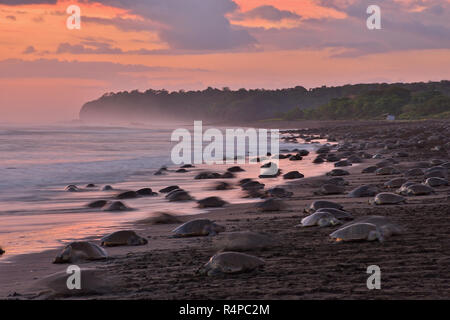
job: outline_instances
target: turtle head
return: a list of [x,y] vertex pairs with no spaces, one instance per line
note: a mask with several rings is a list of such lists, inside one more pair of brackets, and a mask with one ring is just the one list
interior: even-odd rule
[[70,245],[66,247],[61,254],[56,257],[55,258],[53,262],[54,264],[58,264],[65,263],[69,262],[71,257],[72,248]]
[[383,230],[379,228],[376,228],[376,230],[373,230],[369,232],[368,239],[370,241],[378,240],[380,242],[384,242],[385,238],[383,237],[385,236]]
[[223,232],[227,229],[225,227],[214,222],[212,222],[208,227],[209,235],[215,235],[221,232]]

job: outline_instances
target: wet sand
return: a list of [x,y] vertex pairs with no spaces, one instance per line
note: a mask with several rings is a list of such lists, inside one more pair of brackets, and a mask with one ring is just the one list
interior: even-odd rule
[[[285,200],[289,208],[278,212],[259,212],[254,203],[234,204],[194,216],[208,218],[227,227],[227,232],[250,230],[270,234],[280,242],[273,248],[263,251],[247,252],[265,260],[264,269],[247,273],[217,277],[202,276],[195,273],[216,251],[213,237],[171,238],[169,232],[179,224],[157,225],[135,224],[131,225],[139,234],[148,238],[149,244],[145,246],[108,248],[111,258],[105,261],[80,264],[80,266],[101,269],[113,280],[113,289],[105,294],[73,297],[53,296],[32,284],[46,275],[66,269],[67,265],[54,265],[50,262],[57,252],[53,251],[30,255],[19,256],[14,263],[2,265],[0,297],[32,299],[50,298],[115,299],[450,299],[450,187],[437,187],[433,195],[407,197],[407,204],[376,206],[368,203],[369,198],[348,198],[346,194],[322,196],[315,194],[327,177],[303,178],[287,183],[285,187],[295,195]],[[338,227],[317,228],[303,228],[295,227],[306,214],[302,210],[317,198],[339,202],[356,217],[368,215],[382,215],[390,217],[407,230],[404,234],[389,238],[384,242],[332,242],[328,235]],[[328,124],[307,130],[303,133],[324,135],[331,132],[336,136],[336,140],[384,142],[388,136],[402,128],[402,136],[394,139],[420,139],[422,135],[430,135],[427,131],[437,127],[441,135],[448,135],[449,131],[442,131],[442,126],[449,125],[437,121],[422,123],[379,123],[369,122],[361,124],[339,123]],[[406,151],[410,156],[396,159],[402,162],[395,166],[402,172],[415,165],[416,161],[428,161],[432,159],[450,160],[446,148],[434,150],[427,145],[415,148],[410,146],[391,148],[385,157],[397,151]],[[343,168],[351,173],[344,177],[349,183],[345,188],[347,192],[363,184],[375,184],[384,192],[383,183],[399,175],[378,176],[373,173],[362,174],[361,170],[382,160],[377,159],[366,159],[363,163]],[[367,275],[366,270],[369,265],[378,265],[381,269],[381,290],[368,290],[366,286]],[[381,148],[363,150],[373,154]],[[423,177],[415,177],[409,180],[421,182]],[[445,145],[448,139],[432,145]],[[193,217],[185,216],[180,218],[187,221]],[[216,196],[221,196],[221,191],[215,191]],[[281,169],[285,160],[281,160]]]

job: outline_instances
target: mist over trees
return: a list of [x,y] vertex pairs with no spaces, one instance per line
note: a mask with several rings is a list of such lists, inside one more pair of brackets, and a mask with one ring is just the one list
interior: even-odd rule
[[388,113],[404,119],[414,119],[450,116],[450,81],[422,83],[368,84],[348,85],[333,87],[324,86],[307,90],[300,86],[293,88],[272,90],[256,89],[241,89],[233,91],[228,88],[217,89],[210,87],[202,91],[179,91],[169,92],[165,90],[127,91],[106,94],[97,100],[86,103],[80,111],[80,119],[87,121],[141,121],[164,120],[199,120],[237,122],[271,119],[293,120],[298,119],[371,119],[383,118]]

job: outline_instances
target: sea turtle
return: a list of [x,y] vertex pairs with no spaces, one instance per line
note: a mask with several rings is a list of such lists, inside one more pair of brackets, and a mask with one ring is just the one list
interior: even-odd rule
[[373,173],[378,170],[378,167],[374,166],[370,166],[365,168],[360,172],[364,174],[367,173]]
[[431,177],[427,179],[426,178],[425,185],[432,187],[446,186],[450,184],[449,183],[447,179],[435,177]]
[[399,174],[400,172],[399,170],[391,166],[386,166],[388,167],[382,167],[376,170],[375,173],[377,175],[390,175]]
[[216,172],[210,172],[206,171],[198,174],[193,178],[197,180],[206,179],[216,179],[221,177],[221,174],[220,174]]
[[242,253],[236,252],[222,252],[216,254],[201,268],[197,271],[201,274],[211,276],[225,274],[233,274],[252,271],[258,268],[263,266],[265,262],[261,259],[254,256]]
[[356,219],[343,225],[342,227],[348,226],[352,224],[363,223],[369,223],[375,225],[383,231],[383,237],[401,234],[404,232],[404,229],[398,225],[389,218],[384,216],[372,215],[368,216],[364,216]]
[[271,198],[264,200],[264,201],[257,204],[257,206],[260,210],[264,212],[273,211],[278,211],[282,210],[286,208],[286,204],[281,200],[272,198]]
[[69,244],[65,246],[61,253],[54,259],[53,263],[74,263],[85,260],[99,260],[106,259],[108,256],[107,252],[99,246],[91,242],[83,241],[77,241]]
[[334,177],[329,179],[324,183],[328,184],[332,184],[336,185],[341,186],[349,185],[349,182],[344,179],[345,178],[339,177]]
[[105,185],[102,189],[102,191],[110,191],[114,190],[112,186],[110,185]]
[[199,209],[200,208],[206,208],[221,207],[228,203],[227,202],[218,197],[212,196],[213,197],[208,197],[197,201]]
[[380,242],[385,241],[381,230],[376,225],[369,223],[355,223],[347,226],[342,227],[330,234],[331,238],[337,241],[360,241],[364,240],[373,241],[378,239]]
[[126,191],[121,193],[116,196],[117,199],[129,199],[136,198],[140,195],[137,192],[133,191]]
[[404,195],[411,196],[428,195],[435,192],[434,189],[426,185],[415,183],[417,184],[413,184],[407,187],[405,191],[401,192],[400,194]]
[[344,193],[345,189],[343,186],[341,186],[334,184],[323,184],[319,190],[319,194],[327,195],[331,195],[340,194]]
[[373,201],[373,204],[380,205],[385,205],[396,204],[400,203],[405,202],[405,198],[399,195],[392,193],[384,192],[376,195]]
[[413,168],[408,170],[403,174],[408,177],[418,176],[422,176],[424,173],[422,169],[420,168]]
[[266,195],[270,197],[274,197],[281,198],[291,197],[293,194],[294,193],[286,190],[286,189],[279,187],[274,187],[272,188],[271,188],[266,191]]
[[335,168],[336,167],[341,167],[352,166],[352,163],[350,161],[346,160],[341,160],[334,163]]
[[213,236],[221,232],[225,232],[225,227],[217,224],[209,219],[196,219],[187,222],[178,227],[172,231],[174,233],[174,237],[182,237],[203,236]]
[[325,175],[332,176],[343,176],[351,174],[347,171],[342,169],[334,169],[332,170]]
[[170,213],[162,212],[156,212],[149,217],[141,220],[138,220],[137,223],[142,224],[170,224],[181,223],[181,221],[177,216]]
[[341,210],[343,209],[343,206],[337,203],[331,201],[321,200],[316,200],[315,202],[314,200],[306,211],[311,213],[317,211],[322,208],[333,208]]
[[402,185],[408,181],[407,179],[403,178],[399,177],[401,178],[395,178],[388,181],[384,183],[384,186],[388,188],[398,188],[402,186]]
[[348,195],[348,197],[358,198],[359,197],[370,197],[376,195],[378,191],[378,189],[376,186],[370,185],[363,185],[352,190]]
[[227,182],[222,181],[217,181],[213,187],[213,190],[228,190],[232,188],[231,184]]
[[90,183],[86,185],[86,188],[93,188],[97,187],[95,184],[91,183]]
[[306,217],[301,220],[301,226],[305,227],[316,226],[322,227],[333,226],[341,223],[334,215],[328,212],[324,211],[318,211]]
[[349,212],[333,208],[321,208],[314,212],[327,212],[333,215],[336,219],[343,220],[352,220],[353,218],[353,216]]
[[130,207],[126,206],[123,202],[119,201],[113,201],[109,203],[104,207],[103,208],[104,211],[128,211],[132,210]]
[[169,186],[165,188],[159,190],[160,193],[168,193],[174,190],[179,189],[180,189],[179,186],[175,185],[171,185],[173,186]]
[[251,181],[244,182],[241,184],[241,188],[244,190],[257,190],[264,189],[265,184],[263,184],[257,181],[249,180]]
[[136,193],[140,196],[154,196],[158,194],[151,189],[152,188],[143,188],[136,191]]
[[230,179],[235,178],[235,175],[231,172],[228,171],[224,173],[219,177],[226,179]]
[[112,233],[102,238],[101,239],[101,246],[118,246],[127,245],[131,246],[144,245],[148,243],[148,240],[136,234],[136,232],[132,230],[121,230]]
[[396,192],[400,194],[404,193],[405,191],[406,193],[407,188],[412,185],[416,184],[416,182],[408,181],[404,183],[400,186],[400,187]]
[[33,287],[40,289],[51,290],[52,295],[57,296],[74,296],[92,294],[101,294],[108,293],[116,287],[117,283],[113,284],[112,279],[109,279],[107,274],[102,270],[90,268],[80,268],[80,288],[69,289],[68,282],[70,275],[66,270],[55,273],[38,280],[34,283]]
[[65,190],[68,192],[77,192],[82,191],[75,185],[69,185],[67,186],[66,186]]
[[176,189],[178,190],[174,190],[167,194],[166,197],[170,202],[187,201],[188,201],[193,199],[191,195],[186,191],[181,189]]
[[0,249],[0,256],[4,254],[6,252],[1,246]]
[[240,251],[261,250],[266,249],[273,246],[276,242],[269,235],[265,234],[248,231],[243,231],[239,232],[234,232],[226,233],[216,238],[215,242],[215,246],[218,250],[223,251]]
[[95,200],[97,201],[93,201],[87,204],[86,206],[90,208],[101,208],[105,206],[108,202],[107,200]]
[[228,167],[227,171],[232,172],[241,172],[246,171],[239,166],[234,166],[229,168]]
[[304,178],[304,175],[297,171],[291,171],[283,175],[283,178],[287,180],[290,179],[297,179]]

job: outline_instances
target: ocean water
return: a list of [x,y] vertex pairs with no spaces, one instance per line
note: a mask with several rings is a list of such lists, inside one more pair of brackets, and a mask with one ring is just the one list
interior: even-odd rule
[[[135,190],[145,187],[150,187],[155,191],[166,186],[175,184],[186,189],[197,198],[218,194],[210,188],[211,181],[194,181],[192,177],[202,169],[225,170],[228,166],[211,168],[203,164],[187,173],[179,174],[172,171],[163,176],[156,176],[152,174],[162,166],[174,167],[170,159],[170,153],[174,143],[169,140],[174,127],[183,127],[191,130],[192,125],[175,124],[170,126],[130,127],[47,126],[23,127],[0,127],[0,244],[7,252],[0,260],[4,262],[15,255],[42,251],[60,246],[65,242],[88,237],[98,238],[106,233],[126,226],[126,223],[149,216],[152,212],[168,210],[177,214],[194,214],[200,212],[193,202],[188,205],[184,204],[168,203],[163,196],[134,199],[125,202],[135,210],[127,212],[114,213],[88,209],[84,205],[92,200],[103,199],[111,199],[121,190]],[[223,192],[219,195],[226,200],[233,203],[248,201],[243,199],[237,189]],[[323,166],[310,171],[311,165],[298,163],[296,170],[308,172],[305,176],[320,174],[327,169]],[[258,176],[259,166],[246,165],[246,172],[238,178]],[[318,146],[311,144],[281,144],[280,148],[303,148],[314,150]],[[68,193],[63,189],[70,184],[74,184],[82,188],[83,192]],[[116,190],[108,192],[100,191],[104,184],[113,185]],[[278,178],[265,180],[269,184],[279,184],[283,181]],[[88,182],[96,184],[97,188],[83,189]]]

